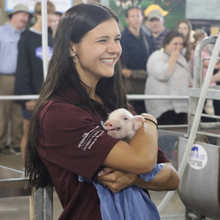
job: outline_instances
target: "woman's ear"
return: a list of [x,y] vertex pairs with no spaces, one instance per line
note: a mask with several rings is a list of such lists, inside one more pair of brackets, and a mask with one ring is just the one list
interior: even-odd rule
[[75,57],[76,55],[76,47],[74,43],[72,42],[70,42],[70,54],[69,52],[70,57]]

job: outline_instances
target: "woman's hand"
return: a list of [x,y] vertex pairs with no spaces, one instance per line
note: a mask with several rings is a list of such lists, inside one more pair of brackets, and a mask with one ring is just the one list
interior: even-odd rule
[[176,48],[171,52],[170,57],[176,62],[179,58],[180,54],[180,50],[177,48]]
[[32,100],[30,101],[29,101],[25,103],[27,110],[28,110],[32,111],[34,108],[36,104],[36,100]]
[[118,192],[123,189],[131,186],[134,185],[143,189],[158,191],[166,191],[175,190],[178,188],[179,182],[180,180],[177,172],[170,162],[165,162],[167,163],[162,163],[163,167],[161,171],[157,174],[154,180],[147,182],[143,180],[140,176],[135,174],[126,172],[119,170],[115,170],[111,168],[105,168],[100,172],[98,177],[97,178],[100,182],[114,192]]
[[110,168],[106,167],[100,172],[97,178],[101,183],[107,187],[112,191],[116,193],[123,189],[128,187],[132,185],[136,180],[138,177],[138,175],[134,174],[119,170],[117,170]]
[[173,72],[174,68],[175,65],[177,60],[178,60],[180,55],[180,52],[177,48],[173,50],[172,51],[170,54],[170,58],[168,62],[168,69],[167,73],[169,74]]
[[122,75],[126,78],[130,78],[132,74],[132,71],[128,69],[124,69],[126,68],[122,69]]

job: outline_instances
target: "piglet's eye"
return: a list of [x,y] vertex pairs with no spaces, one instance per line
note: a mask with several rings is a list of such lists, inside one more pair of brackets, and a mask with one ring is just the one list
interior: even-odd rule
[[124,120],[128,120],[129,119],[125,117]]

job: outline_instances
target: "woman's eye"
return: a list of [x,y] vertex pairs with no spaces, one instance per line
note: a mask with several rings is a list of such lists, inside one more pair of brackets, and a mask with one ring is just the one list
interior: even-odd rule
[[107,41],[104,39],[98,41],[102,43],[105,42]]
[[121,38],[116,38],[115,41],[119,41],[120,43]]
[[124,120],[128,120],[129,119],[125,117]]

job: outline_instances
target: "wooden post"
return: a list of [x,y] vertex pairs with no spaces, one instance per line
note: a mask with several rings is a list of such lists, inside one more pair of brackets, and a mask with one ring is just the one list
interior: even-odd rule
[[34,220],[34,188],[32,188],[31,192],[31,196],[29,198],[29,208],[30,216],[30,220]]
[[0,21],[0,25],[4,25],[8,20],[9,22],[8,14],[5,10],[5,0],[0,0],[1,4],[1,14]]

